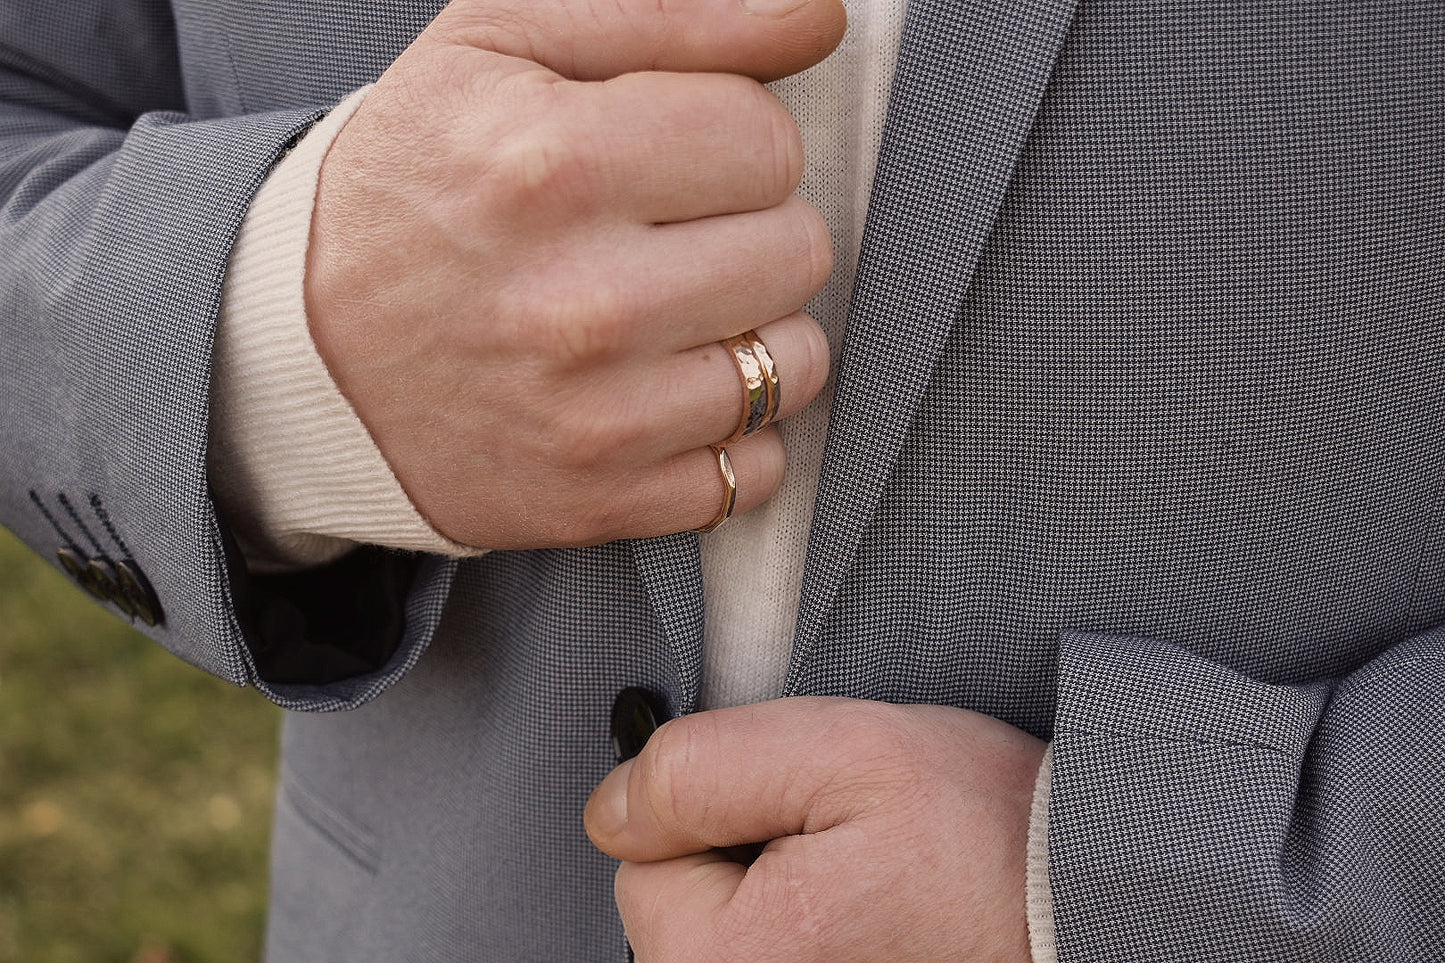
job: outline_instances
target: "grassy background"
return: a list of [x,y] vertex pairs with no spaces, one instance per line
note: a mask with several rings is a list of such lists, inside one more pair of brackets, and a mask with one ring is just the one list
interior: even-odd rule
[[265,869],[279,712],[253,691],[237,689],[184,664],[119,621],[0,528],[0,961],[20,963],[204,963],[259,959],[266,892]]

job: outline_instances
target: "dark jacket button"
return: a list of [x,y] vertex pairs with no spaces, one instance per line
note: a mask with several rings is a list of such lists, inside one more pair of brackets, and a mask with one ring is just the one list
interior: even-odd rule
[[114,562],[104,558],[91,558],[69,548],[61,548],[55,553],[63,569],[91,596],[101,601],[113,604],[129,617],[140,620],[149,626],[155,626],[163,622],[163,612],[157,596],[138,566],[130,560]]
[[635,757],[642,749],[654,731],[670,718],[661,698],[649,690],[641,687],[629,687],[620,691],[614,700],[611,717],[611,735],[614,752],[619,763]]
[[70,549],[62,548],[57,551],[56,556],[62,568],[77,582],[83,584],[89,576],[86,557]]
[[128,612],[149,626],[155,626],[163,622],[163,611],[158,598],[150,584],[138,566],[133,561],[125,560],[114,564],[114,570],[119,589],[129,603]]
[[101,597],[114,604],[129,616],[134,617],[136,613],[121,585],[114,565],[108,559],[91,557],[87,563],[91,580],[97,592],[101,593]]
[[64,569],[88,594],[101,601],[110,601],[102,575],[91,567],[91,559],[71,549],[64,548],[57,550],[57,558]]

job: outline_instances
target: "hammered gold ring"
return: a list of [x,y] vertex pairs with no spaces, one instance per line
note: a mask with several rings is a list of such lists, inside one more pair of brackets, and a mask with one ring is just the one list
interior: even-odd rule
[[718,443],[717,447],[728,446],[760,430],[776,418],[781,398],[781,389],[774,362],[765,344],[755,331],[750,330],[740,335],[727,338],[720,342],[729,352],[738,370],[743,390],[743,402],[738,426],[729,437]]
[[729,454],[722,446],[711,446],[711,450],[716,454],[719,468],[725,488],[723,501],[720,510],[715,518],[703,527],[693,529],[696,533],[705,534],[714,530],[731,516],[736,502],[736,479]]

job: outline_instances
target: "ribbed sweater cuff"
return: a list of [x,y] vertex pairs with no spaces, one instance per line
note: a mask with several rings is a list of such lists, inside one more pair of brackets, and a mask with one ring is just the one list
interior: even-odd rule
[[1036,780],[1030,815],[1026,870],[1026,906],[1032,959],[1033,963],[1058,963],[1056,942],[1054,911],[1048,870],[1049,850],[1048,832],[1049,826],[1049,799],[1051,787],[1052,751],[1052,745],[1045,752]]
[[366,87],[347,98],[309,132],[267,178],[250,207],[229,262],[215,346],[209,462],[213,487],[221,510],[254,571],[279,571],[326,563],[360,543],[455,555],[481,554],[436,532],[414,508],[368,431],[331,378],[310,337],[305,310],[303,284],[310,224],[322,162],[334,138],[365,96]]

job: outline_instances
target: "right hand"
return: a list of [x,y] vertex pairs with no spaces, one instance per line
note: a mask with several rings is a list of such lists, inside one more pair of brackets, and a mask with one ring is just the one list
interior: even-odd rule
[[[717,515],[724,489],[710,445],[732,434],[743,399],[738,372],[719,340],[756,328],[776,361],[786,417],[811,401],[826,380],[828,348],[820,327],[799,310],[824,284],[833,258],[827,228],[818,212],[792,195],[802,174],[801,142],[793,119],[760,82],[803,70],[825,57],[841,38],[845,20],[840,0],[806,0],[787,11],[749,10],[741,0],[454,0],[386,72],[335,140],[323,165],[307,260],[306,306],[317,349],[420,512],[445,536],[479,548],[523,548],[585,544],[696,529]],[[775,428],[731,445],[740,512],[763,502],[780,485],[785,458]]]

